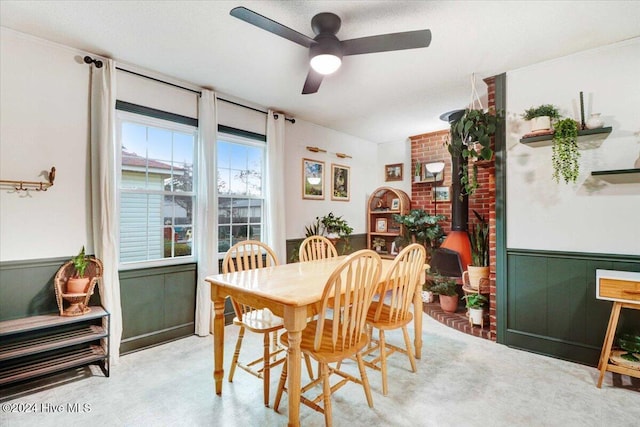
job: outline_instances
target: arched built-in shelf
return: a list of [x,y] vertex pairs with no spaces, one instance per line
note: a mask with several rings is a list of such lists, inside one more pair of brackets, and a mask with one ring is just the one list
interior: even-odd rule
[[[578,130],[578,143],[582,141],[589,141],[588,148],[597,148],[602,142],[612,131],[612,127],[603,127],[601,128]],[[531,147],[536,147],[549,146],[553,144],[553,132],[540,135],[524,137],[520,139],[520,143],[524,144]]]

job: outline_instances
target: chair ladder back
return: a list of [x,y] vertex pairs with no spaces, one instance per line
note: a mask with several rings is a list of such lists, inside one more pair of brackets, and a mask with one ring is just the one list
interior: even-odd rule
[[[373,251],[364,249],[349,256],[340,264],[336,268],[327,281],[323,294],[314,343],[314,347],[317,352],[321,344],[324,328],[331,324],[331,343],[334,350],[344,351],[357,344],[366,324],[366,315],[378,285],[381,267],[381,261],[379,255]],[[331,310],[332,317],[327,316]]]
[[[396,258],[385,279],[381,292],[381,302],[385,302],[385,304],[378,304],[376,312],[374,316],[375,321],[386,320],[392,322],[404,320],[409,316],[415,290],[418,285],[426,259],[426,252],[424,247],[419,244],[411,244],[401,251]],[[382,319],[383,314],[382,310],[384,306],[388,307],[388,319]],[[383,298],[388,298],[388,300],[382,301]]]
[[299,250],[299,259],[301,262],[313,260],[332,258],[338,256],[336,248],[330,240],[323,236],[308,236],[302,243]]
[[[223,260],[222,267],[223,273],[227,273],[250,270],[278,265],[278,258],[269,246],[262,242],[254,240],[247,240],[237,243],[228,250]],[[256,310],[253,307],[243,304],[238,303],[235,299],[231,298],[231,302],[237,318],[241,320],[246,315]]]

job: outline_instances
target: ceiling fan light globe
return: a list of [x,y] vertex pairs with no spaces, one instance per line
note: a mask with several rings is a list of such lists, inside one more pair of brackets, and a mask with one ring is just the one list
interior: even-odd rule
[[338,70],[341,65],[341,59],[337,56],[330,54],[319,54],[310,59],[310,63],[311,67],[317,72],[324,75],[328,75],[333,73]]

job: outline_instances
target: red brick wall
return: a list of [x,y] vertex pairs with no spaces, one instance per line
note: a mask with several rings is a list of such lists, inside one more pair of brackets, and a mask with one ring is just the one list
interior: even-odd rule
[[[495,341],[496,337],[496,300],[495,289],[496,243],[495,234],[496,226],[495,203],[495,160],[477,162],[479,187],[473,195],[469,197],[469,223],[477,222],[473,209],[481,215],[489,219],[490,229],[490,260],[491,272],[490,303],[489,309],[491,338]],[[411,143],[411,158],[412,172],[416,162],[426,163],[440,161],[445,161],[445,174],[443,183],[436,184],[440,186],[451,186],[451,157],[446,146],[449,135],[449,127],[445,130],[418,135],[410,137]],[[434,213],[433,188],[432,183],[412,183],[411,198],[411,209],[421,208],[432,214]],[[451,202],[437,202],[437,213],[445,215],[448,219],[441,224],[446,232],[450,232]],[[495,108],[495,79],[492,77],[484,80],[488,87],[489,108]]]

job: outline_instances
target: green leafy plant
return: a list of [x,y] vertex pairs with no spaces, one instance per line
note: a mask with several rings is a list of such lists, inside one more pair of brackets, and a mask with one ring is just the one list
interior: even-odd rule
[[320,227],[319,227],[321,234],[336,234],[341,237],[348,237],[353,232],[353,228],[348,225],[347,221],[340,216],[335,216],[332,212],[328,212],[330,213],[320,218],[316,216],[316,221],[319,221]]
[[432,274],[426,281],[423,287],[423,290],[432,292],[434,294],[449,296],[453,296],[457,295],[457,285],[455,280],[447,277],[442,276],[438,274]]
[[85,271],[89,263],[89,258],[85,254],[85,250],[84,245],[79,253],[79,254],[75,256],[72,260],[75,270],[75,278],[85,278]]
[[311,225],[305,227],[305,237],[308,237],[316,235],[321,235],[320,228],[320,220],[317,216],[315,220]]
[[550,104],[544,104],[537,107],[532,107],[526,110],[521,116],[526,120],[530,120],[537,117],[548,116],[552,119],[559,119],[560,115],[558,109],[554,105]]
[[468,233],[470,241],[472,260],[472,265],[478,267],[484,267],[489,266],[489,224],[485,217],[480,215],[476,210],[473,210],[474,214],[479,222],[472,224],[471,229]]
[[484,295],[477,293],[469,294],[464,296],[466,308],[477,309],[481,309],[487,301],[487,299]]
[[418,160],[415,164],[414,171],[414,176],[419,177],[421,177],[421,171],[422,165]]
[[562,177],[566,183],[573,182],[577,180],[579,173],[579,164],[578,160],[580,156],[577,143],[578,130],[578,126],[577,122],[570,118],[566,118],[559,121],[554,124],[553,146],[552,156],[553,171],[553,177],[557,183]]
[[627,352],[620,355],[624,359],[633,362],[640,362],[640,358],[637,356],[640,356],[640,335],[636,335],[631,333],[622,333],[618,338],[618,346]]
[[465,194],[472,195],[478,187],[477,175],[478,171],[476,163],[472,164],[472,173],[469,174],[468,165],[469,159],[492,160],[494,152],[491,147],[491,139],[495,134],[498,127],[503,120],[504,116],[502,111],[493,112],[474,109],[467,109],[463,115],[451,125],[451,137],[447,144],[447,148],[453,159],[461,155],[464,161],[460,165],[459,173],[462,187],[461,197]]
[[443,215],[431,215],[421,209],[413,209],[408,213],[403,215],[399,214],[393,214],[393,221],[404,226],[404,231],[400,239],[397,239],[396,243],[405,246],[414,240],[428,248],[433,248],[438,246],[444,233],[439,223],[447,218]]

